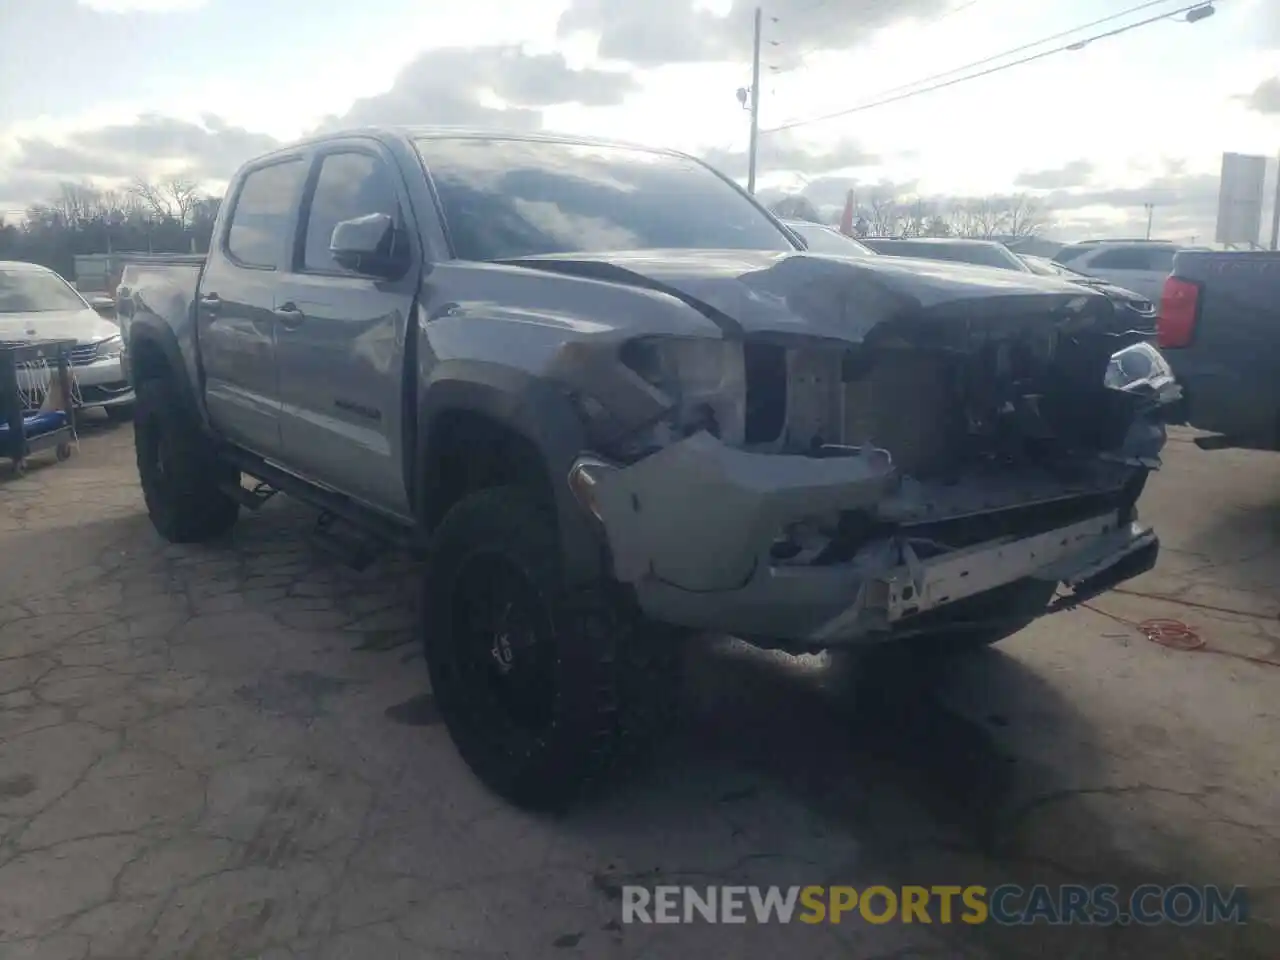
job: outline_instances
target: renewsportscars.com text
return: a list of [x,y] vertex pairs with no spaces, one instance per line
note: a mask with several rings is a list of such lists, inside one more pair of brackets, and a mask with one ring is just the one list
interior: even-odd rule
[[622,891],[622,923],[778,923],[837,924],[842,922],[1031,925],[1196,925],[1247,922],[1248,892],[1242,887],[1224,888],[1183,884],[1164,886],[1148,884],[1124,893],[1115,885],[1001,886],[991,888],[975,885],[871,886],[860,889],[850,886],[761,887],[757,886],[623,886]]

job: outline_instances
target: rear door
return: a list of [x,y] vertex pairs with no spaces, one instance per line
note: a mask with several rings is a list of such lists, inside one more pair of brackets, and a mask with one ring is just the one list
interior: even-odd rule
[[[402,471],[404,407],[405,348],[423,258],[404,183],[393,157],[374,139],[355,137],[325,142],[316,152],[305,190],[289,272],[277,288],[277,352],[279,367],[283,458],[290,469],[392,515],[408,518],[410,509]],[[397,223],[397,241],[408,247],[404,274],[388,280],[344,268],[332,259],[328,246],[336,223],[374,213],[386,213]]]
[[211,421],[225,438],[265,458],[280,454],[280,403],[277,376],[275,297],[277,285],[286,271],[301,193],[308,167],[302,155],[275,156],[248,169],[235,187],[226,227],[212,245],[197,295],[199,348],[205,377],[205,399]]
[[1174,247],[1128,246],[1105,247],[1086,259],[1076,261],[1073,266],[1089,274],[1135,292],[1154,302],[1158,302],[1164,281],[1171,271],[1175,252]]

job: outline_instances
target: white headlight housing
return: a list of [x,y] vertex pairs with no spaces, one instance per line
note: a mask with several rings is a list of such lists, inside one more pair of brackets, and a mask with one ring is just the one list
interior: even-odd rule
[[1167,362],[1157,348],[1146,342],[1141,342],[1125,348],[1112,355],[1104,377],[1105,386],[1115,389],[1128,391],[1147,387],[1157,392],[1174,381],[1173,373]]

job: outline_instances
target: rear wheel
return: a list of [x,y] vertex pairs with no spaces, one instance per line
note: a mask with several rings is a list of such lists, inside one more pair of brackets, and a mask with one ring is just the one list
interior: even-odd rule
[[676,638],[645,629],[603,585],[570,593],[563,588],[556,526],[548,510],[519,487],[497,487],[470,494],[450,510],[435,533],[426,561],[422,624],[424,648],[436,702],[462,757],[488,787],[521,807],[561,808],[606,774],[626,747],[647,742],[666,713],[660,706],[675,699],[677,653]]
[[166,380],[155,379],[138,384],[135,412],[135,441],[138,472],[150,519],[158,532],[167,540],[180,543],[204,541],[226,532],[237,520],[239,504],[219,487],[239,480],[238,471],[218,459],[207,438],[186,408],[178,391]]

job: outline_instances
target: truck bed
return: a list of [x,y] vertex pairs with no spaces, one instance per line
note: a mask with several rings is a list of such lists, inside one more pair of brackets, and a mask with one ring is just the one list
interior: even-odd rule
[[[1280,253],[1187,251],[1177,254],[1162,308],[1160,345],[1183,388],[1186,420],[1194,427],[1219,435],[1211,445],[1280,450]],[[1184,297],[1194,296],[1194,313],[1188,305],[1186,317],[1191,324],[1189,337],[1171,333],[1169,289]]]

